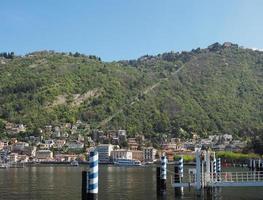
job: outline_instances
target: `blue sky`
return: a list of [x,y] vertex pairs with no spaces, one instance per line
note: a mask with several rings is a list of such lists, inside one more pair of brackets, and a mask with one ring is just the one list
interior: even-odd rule
[[153,55],[169,51],[176,51],[189,50],[199,47],[206,47],[215,42],[219,42],[230,41],[246,47],[263,49],[263,0],[257,0],[137,0],[45,0],[41,1],[35,0],[11,0],[6,1],[2,0],[0,6],[0,52],[5,51],[13,51],[17,54],[23,54],[39,50],[52,50],[68,52],[73,52],[77,51],[82,53],[96,55],[107,61],[126,59],[134,59],[146,54]]

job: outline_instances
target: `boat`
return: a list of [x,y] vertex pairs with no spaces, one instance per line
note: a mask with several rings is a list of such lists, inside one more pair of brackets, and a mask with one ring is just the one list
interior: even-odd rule
[[77,160],[72,160],[70,164],[72,166],[79,166],[79,164]]
[[144,165],[153,165],[155,163],[153,162],[147,161],[149,162],[144,162]]
[[122,166],[140,166],[142,165],[140,161],[135,159],[129,159],[119,158],[121,159],[117,159],[114,163],[115,165]]

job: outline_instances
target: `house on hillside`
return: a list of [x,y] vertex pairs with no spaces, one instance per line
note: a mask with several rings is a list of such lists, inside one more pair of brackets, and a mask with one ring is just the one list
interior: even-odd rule
[[69,150],[82,150],[84,147],[84,143],[79,141],[70,141],[65,145],[67,146]]
[[99,163],[109,163],[110,161],[111,152],[113,151],[114,147],[113,145],[109,144],[101,144],[99,145],[98,145],[96,149],[97,149],[99,156]]
[[111,153],[111,157],[113,162],[116,161],[116,160],[121,158],[126,159],[132,159],[132,151],[124,149],[120,149],[116,150],[112,150]]
[[56,143],[52,146],[56,149],[62,149],[65,144],[66,144],[66,140],[57,140],[53,141]]
[[28,147],[30,145],[28,143],[24,142],[18,142],[12,145],[12,151],[15,152],[20,153],[24,151],[25,147]]
[[127,140],[128,144],[128,146],[130,150],[138,150],[138,148],[139,144],[137,143],[136,138],[128,138],[128,142]]
[[41,161],[48,161],[53,160],[53,152],[49,150],[38,150],[36,153],[36,158]]

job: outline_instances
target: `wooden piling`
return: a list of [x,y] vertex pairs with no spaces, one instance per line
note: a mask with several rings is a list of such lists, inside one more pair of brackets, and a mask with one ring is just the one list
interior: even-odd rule
[[180,183],[180,179],[179,168],[177,165],[175,165],[174,170],[174,182],[176,183]]
[[160,179],[161,181],[160,176],[160,167],[157,167],[156,170],[156,189],[157,195],[160,195],[161,191],[160,186]]
[[87,200],[87,171],[82,171],[82,200]]

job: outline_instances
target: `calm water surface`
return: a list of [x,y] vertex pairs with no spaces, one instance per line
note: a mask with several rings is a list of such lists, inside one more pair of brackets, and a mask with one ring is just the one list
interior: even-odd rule
[[[85,169],[84,165],[80,167],[62,166],[55,165],[51,166],[43,165],[45,166],[35,166],[22,168],[0,169],[0,200],[12,200],[14,199],[25,200],[77,200],[81,199],[81,171]],[[155,167],[140,167],[142,168],[132,167],[128,168],[112,166],[100,166],[99,183],[99,199],[102,200],[156,200]],[[253,188],[224,188],[214,194],[214,199],[222,199],[237,200],[241,199],[248,200],[254,199],[263,200],[263,188],[261,187]],[[165,200],[174,199],[179,199],[174,197],[174,193],[170,183],[170,175],[168,172],[167,187],[168,190],[166,198],[160,198]],[[184,192],[184,196],[180,199],[195,199],[195,192],[192,188],[191,190],[185,189]]]

